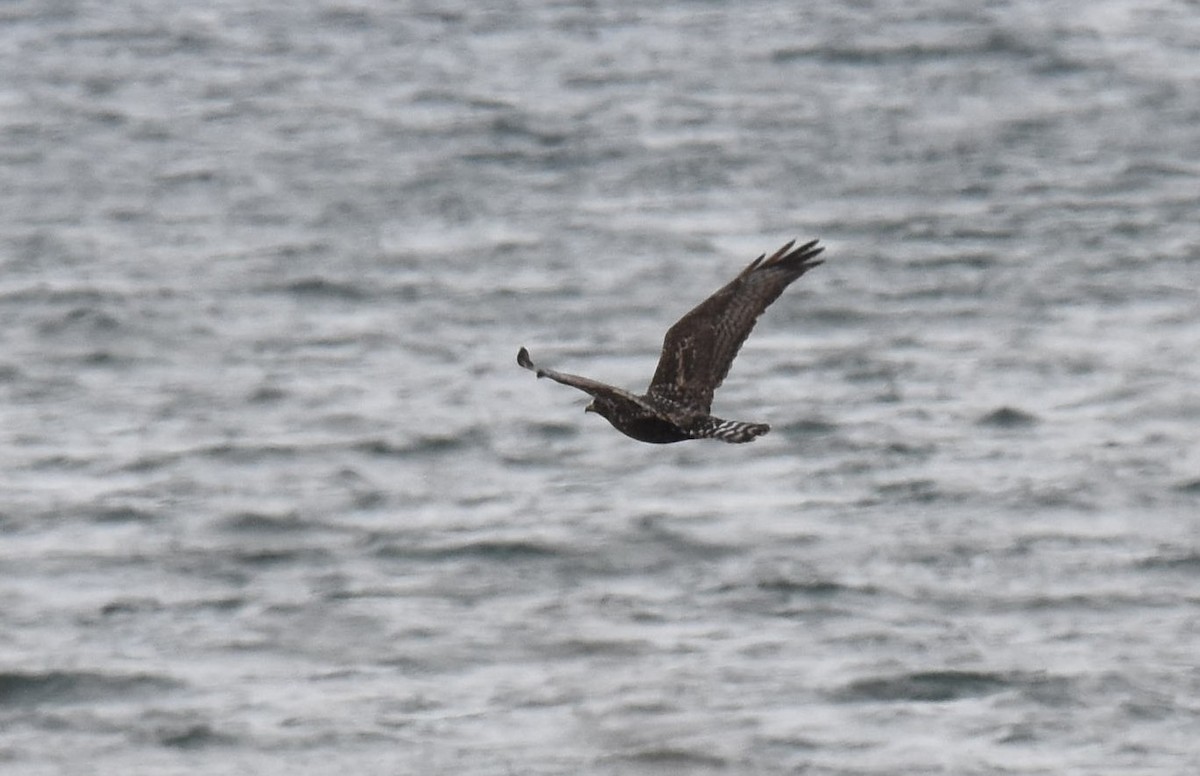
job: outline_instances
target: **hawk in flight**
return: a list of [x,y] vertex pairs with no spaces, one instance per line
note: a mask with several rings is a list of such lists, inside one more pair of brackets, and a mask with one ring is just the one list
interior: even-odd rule
[[645,394],[639,395],[597,381],[536,366],[523,346],[516,355],[518,364],[538,375],[584,391],[593,397],[585,411],[600,413],[619,431],[639,441],[662,444],[709,437],[731,443],[746,443],[769,431],[769,425],[725,420],[709,414],[714,391],[720,386],[740,348],[760,316],[787,286],[823,261],[815,259],[823,250],[815,240],[793,249],[794,239],[768,258],[764,253],[747,266],[738,276],[676,322],[666,333],[657,369]]

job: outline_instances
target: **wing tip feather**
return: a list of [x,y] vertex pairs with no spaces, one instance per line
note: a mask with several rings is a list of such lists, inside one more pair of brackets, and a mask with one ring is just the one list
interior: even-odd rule
[[517,356],[517,364],[523,368],[536,372],[538,377],[542,376],[540,372],[532,361],[528,351],[523,345],[519,350]]
[[825,262],[823,260],[814,261],[815,257],[824,252],[825,246],[819,245],[819,239],[814,239],[792,249],[797,240],[793,239],[786,244],[762,265],[765,266],[788,265],[789,267],[806,271]]

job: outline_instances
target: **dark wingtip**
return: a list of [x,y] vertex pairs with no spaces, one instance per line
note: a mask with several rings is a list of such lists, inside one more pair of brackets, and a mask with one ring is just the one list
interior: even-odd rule
[[770,266],[786,260],[791,256],[787,253],[795,243],[795,238],[785,244],[777,251],[767,258],[763,264],[765,266]]
[[533,370],[535,369],[528,352],[526,348],[522,346],[519,350],[517,356],[517,361],[518,365],[526,369]]
[[[824,246],[819,245],[819,240],[814,239],[781,256],[778,261],[805,271],[824,263],[824,260],[816,260],[817,256],[825,250]],[[788,250],[795,241],[794,240],[779,252],[782,254]]]

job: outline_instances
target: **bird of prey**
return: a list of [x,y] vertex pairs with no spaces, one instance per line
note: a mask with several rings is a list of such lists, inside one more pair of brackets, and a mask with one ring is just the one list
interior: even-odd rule
[[598,413],[619,431],[639,441],[658,444],[708,438],[742,444],[770,431],[767,424],[725,420],[709,414],[714,391],[722,384],[737,353],[765,309],[793,282],[824,261],[814,258],[824,250],[814,240],[792,250],[794,239],[768,258],[765,253],[748,265],[739,275],[676,322],[666,333],[657,369],[645,394],[639,395],[597,381],[536,366],[524,346],[517,353],[517,363],[535,374],[584,391],[593,397],[585,411]]

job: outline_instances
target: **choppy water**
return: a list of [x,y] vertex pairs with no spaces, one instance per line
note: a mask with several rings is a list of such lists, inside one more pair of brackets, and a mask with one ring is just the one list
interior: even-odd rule
[[[1200,6],[1184,1],[729,3],[114,2],[15,0],[0,5],[0,761],[4,774],[694,774],[1182,774],[1200,771],[1200,295]],[[583,412],[584,395],[533,378],[512,361],[523,343],[545,364],[638,388],[649,378],[665,327],[749,260],[794,236],[826,242],[828,263],[802,280],[764,318],[715,402],[722,416],[774,424],[755,445],[639,446]]]

